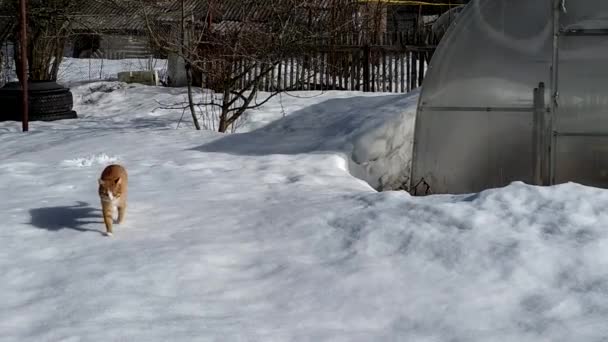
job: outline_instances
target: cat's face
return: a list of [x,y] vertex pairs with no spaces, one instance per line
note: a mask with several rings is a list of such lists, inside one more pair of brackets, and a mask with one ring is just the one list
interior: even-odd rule
[[122,191],[121,187],[122,183],[122,178],[117,178],[115,179],[99,179],[99,194],[102,200],[108,201],[112,201],[121,197]]

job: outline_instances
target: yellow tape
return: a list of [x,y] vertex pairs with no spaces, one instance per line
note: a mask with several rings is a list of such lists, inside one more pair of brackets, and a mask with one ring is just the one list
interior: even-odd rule
[[422,1],[406,0],[359,0],[357,1],[362,3],[371,2],[379,2],[393,4],[411,5],[432,6],[459,6],[463,4],[445,3],[434,3]]

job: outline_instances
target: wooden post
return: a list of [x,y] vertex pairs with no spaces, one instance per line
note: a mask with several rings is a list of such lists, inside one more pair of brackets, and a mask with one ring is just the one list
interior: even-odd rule
[[355,89],[356,91],[356,77],[355,68],[356,62],[358,55],[358,51],[353,49],[352,49],[350,53],[349,54],[349,62],[350,60],[349,68],[350,86],[350,90],[354,91]]
[[366,44],[363,48],[363,56],[362,60],[363,66],[363,91],[365,92],[369,92],[370,90],[370,50],[369,45]]
[[362,91],[361,84],[361,62],[362,58],[360,50],[356,50],[356,54],[354,62],[355,72],[355,78],[353,90],[355,90]]
[[418,52],[413,50],[412,54],[411,71],[411,80],[410,78],[411,84],[410,89],[415,89],[417,86],[417,66]]
[[344,75],[345,65],[344,60],[344,56],[341,52],[339,55],[339,71],[338,75],[339,79],[338,80],[338,84],[340,89],[344,89],[344,83],[343,85]]
[[278,63],[277,76],[277,87],[279,91],[283,90],[282,73],[282,61]]
[[295,80],[298,90],[304,90],[299,88],[302,86],[301,81],[300,69],[302,65],[301,59],[299,56],[296,60],[295,71]]
[[254,80],[256,64],[258,62],[250,62],[254,64],[253,65],[249,70],[245,84],[248,84]]
[[324,85],[325,79],[325,53],[321,52],[319,55],[320,64],[319,79],[319,83],[323,91],[325,88],[325,83]]
[[309,66],[308,59],[308,55],[303,55],[302,58],[300,74],[299,79],[300,77],[300,82],[302,85],[302,90],[308,90],[307,84],[308,85],[307,73]]
[[330,75],[331,69],[330,60],[330,56],[329,52],[326,52],[324,56],[324,71],[325,85],[326,85],[325,89],[328,90],[331,88],[331,79]]
[[294,88],[294,57],[291,57],[290,60],[290,78],[289,87],[292,91]]
[[393,62],[395,54],[390,53],[388,56],[388,70],[389,76],[388,74],[389,86],[389,92],[393,92],[394,90],[394,85],[393,87],[394,81],[394,76],[392,75],[396,74],[396,69],[394,66]]
[[370,56],[370,60],[371,66],[370,64],[371,74],[370,79],[371,83],[371,87],[370,91],[373,92],[377,91],[376,90],[376,66],[374,58],[376,56]]
[[318,85],[318,70],[319,62],[318,55],[315,50],[312,54],[313,57],[311,58],[312,68],[312,74],[313,72],[312,79],[312,90],[316,90],[316,89]]
[[411,60],[413,57],[413,53],[410,51],[409,50],[406,54],[406,71],[405,73],[407,77],[407,83],[406,81],[407,87],[406,91],[408,92],[411,91]]
[[399,69],[400,69],[399,73],[401,92],[405,93],[406,92],[407,92],[405,84],[405,71],[404,73],[405,67],[405,61],[403,60],[407,59],[407,52],[400,54],[399,63]]
[[335,49],[332,49],[331,55],[330,56],[331,60],[332,72],[331,76],[332,80],[332,90],[335,90],[337,85],[337,71],[338,66]]
[[22,114],[22,128],[23,132],[27,132],[29,129],[29,116],[28,83],[28,73],[27,50],[27,21],[26,0],[20,0],[20,44],[21,72],[21,91],[22,89],[21,98],[22,104],[21,108]]
[[385,51],[383,50],[381,55],[382,59],[382,75],[381,80],[382,78],[381,88],[381,92],[386,92],[387,88],[387,56]]
[[426,57],[426,53],[427,52],[421,51],[419,57],[419,67],[418,86],[422,86],[423,81],[425,73],[425,65]]

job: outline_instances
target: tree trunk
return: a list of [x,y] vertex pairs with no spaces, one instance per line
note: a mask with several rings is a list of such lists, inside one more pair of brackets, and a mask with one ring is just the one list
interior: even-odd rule
[[191,67],[189,63],[189,62],[185,65],[186,70],[187,80],[188,86],[187,84],[188,101],[189,107],[196,130],[201,130],[195,110],[194,105],[192,93],[192,82]]
[[223,133],[227,132],[229,127],[229,123],[228,118],[229,120],[230,96],[230,86],[224,82],[222,109],[220,116],[218,132]]

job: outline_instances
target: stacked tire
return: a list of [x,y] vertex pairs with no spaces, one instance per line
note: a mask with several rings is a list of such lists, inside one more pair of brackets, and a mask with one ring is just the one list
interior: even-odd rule
[[[77,118],[77,113],[72,110],[73,106],[73,96],[70,90],[60,85],[53,81],[30,81],[28,93],[29,95],[29,121],[50,121],[66,119],[73,119]],[[17,82],[10,82],[0,89],[0,121],[21,121],[21,85]]]

